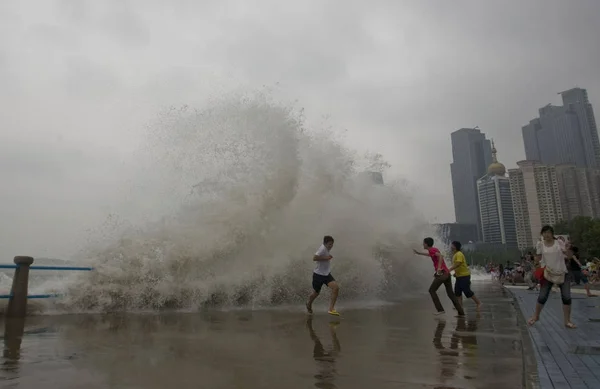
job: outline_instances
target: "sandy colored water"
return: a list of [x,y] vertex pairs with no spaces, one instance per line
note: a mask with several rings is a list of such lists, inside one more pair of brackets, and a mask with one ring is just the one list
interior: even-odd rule
[[8,388],[125,388],[129,389],[182,388],[341,388],[348,389],[361,388],[521,388],[523,380],[522,340],[517,325],[516,312],[507,293],[497,285],[475,282],[476,291],[484,302],[483,310],[477,314],[471,302],[467,302],[467,318],[454,318],[449,300],[439,291],[443,303],[449,311],[444,319],[432,316],[433,306],[428,295],[391,304],[338,306],[344,317],[336,319],[327,315],[324,306],[317,306],[315,315],[309,319],[299,306],[259,311],[247,310],[152,314],[54,316],[29,317],[24,321],[3,321],[4,349],[0,371],[0,386]]

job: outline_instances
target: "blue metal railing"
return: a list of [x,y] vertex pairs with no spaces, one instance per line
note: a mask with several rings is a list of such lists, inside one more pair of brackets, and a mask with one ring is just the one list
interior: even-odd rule
[[[83,267],[61,266],[50,266],[36,265],[32,265],[28,267],[31,270],[47,270],[70,271],[91,271],[94,269],[91,267]],[[59,297],[61,296],[58,294],[38,294],[34,295],[28,295],[27,298],[30,299],[39,299]],[[13,264],[0,264],[0,269],[17,269],[21,265]],[[5,295],[0,295],[0,299],[9,299],[13,297],[12,294],[3,294]]]
[[[27,297],[30,299],[35,299],[48,298],[59,297],[62,295],[56,294],[39,294],[37,295],[28,295]],[[6,294],[4,295],[0,295],[0,299],[8,299],[14,296],[10,294]]]
[[[79,267],[57,266],[50,266],[36,265],[32,265],[28,267],[32,270],[52,270],[75,271],[91,271],[94,269],[91,267]],[[0,264],[0,269],[16,269],[21,265],[11,264]]]

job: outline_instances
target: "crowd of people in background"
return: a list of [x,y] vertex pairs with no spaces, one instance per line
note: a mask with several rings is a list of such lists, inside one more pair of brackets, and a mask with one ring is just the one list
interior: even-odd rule
[[[509,283],[514,285],[518,283],[526,283],[529,290],[535,290],[539,289],[539,280],[535,274],[535,270],[539,267],[539,263],[536,263],[534,254],[528,251],[519,261],[513,262],[507,261],[506,264],[487,263],[485,267],[486,272],[491,275],[492,280],[502,283]],[[573,249],[570,257],[564,257],[567,265],[569,279],[572,285],[583,285],[590,296],[591,294],[589,290],[589,285],[595,285],[600,284],[600,259],[595,257],[585,260],[579,257],[579,251],[577,247],[573,246],[566,242],[566,247]]]

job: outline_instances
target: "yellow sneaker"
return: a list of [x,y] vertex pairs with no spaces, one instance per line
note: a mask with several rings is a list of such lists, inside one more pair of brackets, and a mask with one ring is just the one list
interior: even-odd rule
[[338,313],[335,309],[333,310],[328,311],[328,314],[335,316],[340,316],[340,315],[339,311]]

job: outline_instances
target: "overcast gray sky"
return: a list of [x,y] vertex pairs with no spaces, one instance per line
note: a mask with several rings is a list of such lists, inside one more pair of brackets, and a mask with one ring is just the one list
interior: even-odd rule
[[347,129],[347,143],[359,149],[381,152],[392,165],[387,178],[407,178],[421,195],[416,202],[433,222],[454,221],[449,165],[451,161],[450,132],[459,128],[478,126],[496,143],[500,159],[510,168],[524,156],[520,129],[547,103],[560,103],[556,93],[575,86],[587,88],[598,115],[600,108],[599,0],[407,1],[238,0],[104,1],[69,0],[45,1],[7,0],[0,3],[0,254],[68,255],[83,230],[101,222],[111,210],[105,188],[118,185],[115,173],[139,144],[140,131],[165,106],[187,104],[194,106],[209,93],[241,86],[251,88],[277,84],[278,93],[303,105],[309,118],[328,116],[334,126]]

